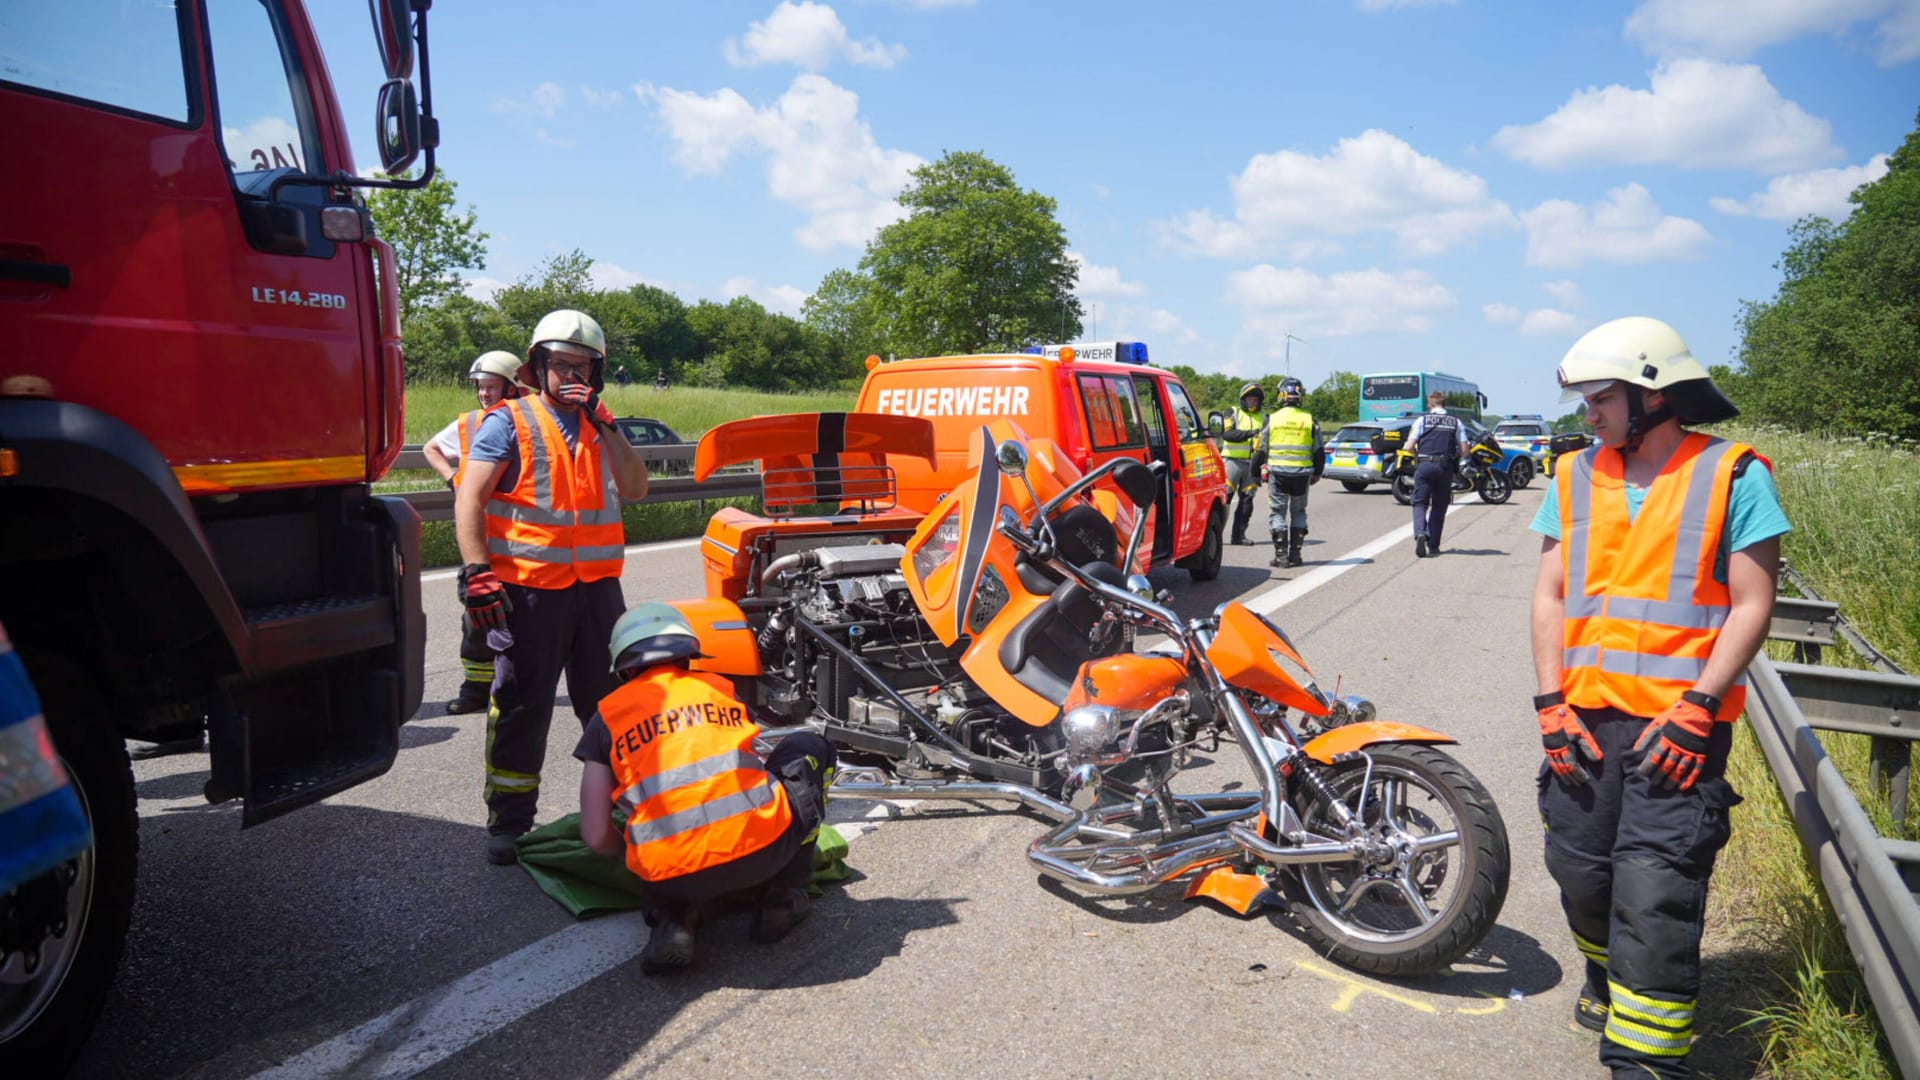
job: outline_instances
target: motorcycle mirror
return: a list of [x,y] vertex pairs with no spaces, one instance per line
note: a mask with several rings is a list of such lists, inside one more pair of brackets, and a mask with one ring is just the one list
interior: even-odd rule
[[1137,508],[1146,508],[1152,506],[1157,493],[1157,484],[1151,468],[1136,461],[1129,460],[1120,464],[1112,474],[1113,481]]
[[1002,473],[1023,477],[1029,462],[1028,454],[1022,444],[1010,440],[999,444],[996,453],[997,464]]
[[1215,438],[1221,438],[1224,434],[1224,415],[1216,410],[1208,413],[1206,421],[1206,430],[1209,435]]
[[1150,580],[1144,575],[1135,573],[1127,575],[1126,584],[1127,591],[1144,600],[1151,601],[1155,599],[1154,590]]

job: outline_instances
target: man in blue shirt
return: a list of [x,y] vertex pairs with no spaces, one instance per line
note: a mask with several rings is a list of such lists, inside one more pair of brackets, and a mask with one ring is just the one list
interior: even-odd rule
[[1417,456],[1411,505],[1417,558],[1437,557],[1440,553],[1440,541],[1451,497],[1453,479],[1468,442],[1464,425],[1444,409],[1444,393],[1435,390],[1428,395],[1429,412],[1415,420],[1408,433],[1405,444]]

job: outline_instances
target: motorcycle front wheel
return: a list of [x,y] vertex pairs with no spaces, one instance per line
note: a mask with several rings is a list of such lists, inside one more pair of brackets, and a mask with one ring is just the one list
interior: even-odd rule
[[1481,474],[1478,485],[1480,496],[1483,502],[1496,505],[1506,502],[1511,495],[1512,486],[1506,474],[1494,469],[1488,469]]
[[1395,475],[1392,481],[1391,490],[1396,501],[1402,505],[1410,505],[1412,500],[1413,480],[1412,476],[1404,471]]
[[[1506,830],[1492,797],[1473,775],[1447,754],[1427,745],[1394,743],[1368,747],[1365,755],[1322,771],[1335,795],[1358,819],[1379,853],[1369,862],[1303,864],[1286,877],[1286,893],[1301,927],[1326,956],[1355,970],[1390,976],[1412,976],[1441,970],[1471,950],[1495,924],[1508,890],[1510,855]],[[1307,831],[1323,838],[1345,838],[1328,804],[1305,787],[1295,803]]]

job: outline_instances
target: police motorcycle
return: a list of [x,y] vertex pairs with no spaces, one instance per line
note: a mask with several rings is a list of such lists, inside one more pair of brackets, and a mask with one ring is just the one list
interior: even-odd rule
[[[1400,976],[1443,970],[1493,927],[1507,892],[1510,847],[1500,813],[1483,785],[1439,746],[1456,740],[1422,726],[1378,720],[1370,701],[1326,694],[1284,630],[1239,602],[1226,602],[1204,617],[1183,619],[1140,573],[1156,485],[1148,466],[1120,459],[1083,474],[1046,439],[1030,439],[1004,419],[982,429],[968,456],[973,469],[925,515],[888,504],[888,455],[934,459],[931,425],[918,417],[821,414],[735,422],[709,432],[696,452],[696,477],[750,456],[761,458],[768,492],[809,484],[805,498],[826,498],[822,515],[774,521],[723,509],[703,541],[711,595],[683,604],[706,654],[693,665],[731,676],[764,724],[821,731],[843,754],[831,798],[1013,803],[1050,822],[1026,852],[1038,872],[1085,893],[1117,897],[1177,885],[1243,913],[1276,896],[1321,953],[1360,971]],[[1246,789],[1193,792],[1176,783],[1184,768],[1232,744],[1253,780]],[[1134,634],[1163,635],[1165,646],[1141,651]]]
[[[1498,444],[1490,431],[1471,444],[1459,459],[1451,487],[1455,495],[1476,491],[1483,502],[1496,505],[1506,502],[1514,489],[1508,471],[1508,452]],[[1411,448],[1398,445],[1399,439],[1393,439],[1391,447],[1382,458],[1384,475],[1390,479],[1393,496],[1401,505],[1411,505],[1415,467],[1415,456]]]

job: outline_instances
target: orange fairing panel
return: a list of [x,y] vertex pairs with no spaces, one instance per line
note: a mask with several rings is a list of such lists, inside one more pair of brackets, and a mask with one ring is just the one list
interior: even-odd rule
[[1188,673],[1184,663],[1174,658],[1125,654],[1087,661],[1082,665],[1062,708],[1067,711],[1085,704],[1105,705],[1120,709],[1146,710],[1158,704],[1180,688],[1186,681]]
[[732,676],[756,676],[763,673],[754,633],[740,607],[729,600],[709,598],[671,602],[687,619],[699,641],[703,657],[689,663],[693,670]]
[[[1332,704],[1313,681],[1311,671],[1282,631],[1238,602],[1227,604],[1220,618],[1220,627],[1206,655],[1227,682],[1313,716],[1328,716]],[[1275,656],[1286,659],[1306,677],[1304,682],[1292,676]]]
[[878,455],[892,454],[919,457],[931,463],[935,461],[934,430],[932,423],[920,417],[859,413],[803,413],[754,417],[725,423],[708,431],[697,444],[693,478],[705,481],[714,471],[730,465],[773,458],[811,458],[815,455],[861,454]]
[[1246,915],[1269,896],[1267,880],[1255,874],[1239,872],[1230,866],[1220,866],[1191,880],[1185,894],[1186,899],[1191,900],[1200,897],[1214,899],[1240,915]]
[[1337,727],[1309,741],[1303,749],[1313,760],[1329,765],[1337,755],[1357,750],[1376,743],[1391,742],[1454,743],[1458,740],[1441,733],[1415,725],[1386,721],[1373,721]]

